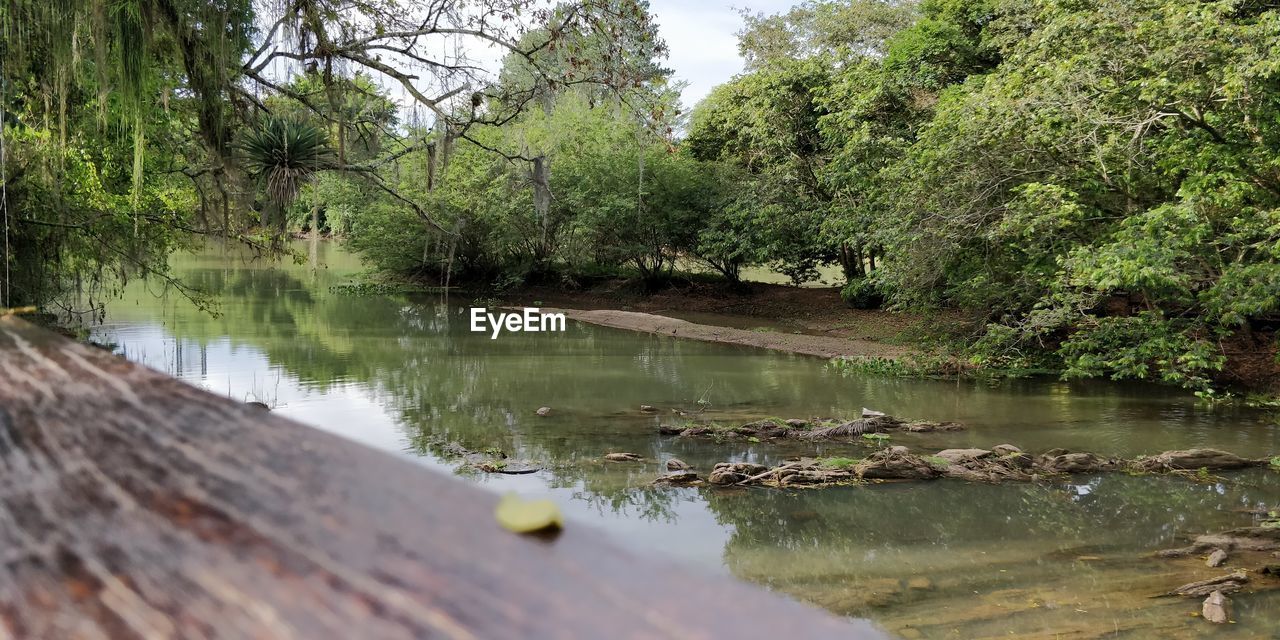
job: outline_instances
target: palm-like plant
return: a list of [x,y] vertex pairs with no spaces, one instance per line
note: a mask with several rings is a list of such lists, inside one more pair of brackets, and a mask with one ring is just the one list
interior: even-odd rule
[[334,154],[328,143],[326,131],[322,127],[297,119],[268,115],[259,126],[245,133],[239,145],[245,161],[245,169],[262,183],[269,201],[282,212],[297,198],[301,188],[316,172],[333,166]]

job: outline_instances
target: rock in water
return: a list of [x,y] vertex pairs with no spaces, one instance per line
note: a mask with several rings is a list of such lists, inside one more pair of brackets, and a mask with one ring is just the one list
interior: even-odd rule
[[650,405],[645,405],[641,404],[639,408],[640,411],[644,413],[655,413],[659,410],[655,407]]
[[670,471],[686,471],[691,469],[690,465],[679,459],[675,458],[671,458],[666,461],[666,468]]
[[536,415],[545,417],[549,415],[553,410],[549,407],[544,407],[537,408]]
[[869,409],[865,407],[862,410],[862,418],[877,417],[883,417],[887,415],[885,413]]
[[638,454],[623,452],[616,452],[614,453],[609,453],[604,456],[605,459],[611,461],[638,461],[642,459]]
[[1222,549],[1215,549],[1208,557],[1206,561],[1207,566],[1212,567],[1219,567],[1226,563],[1228,556],[1226,552]]
[[762,465],[750,463],[732,463],[725,462],[716,464],[708,479],[709,483],[715,485],[733,485],[767,471],[768,467]]
[[690,471],[678,471],[658,478],[655,482],[656,484],[685,485],[697,484],[701,481],[696,472]]
[[1243,458],[1234,454],[1213,449],[1191,449],[1189,450],[1166,451],[1144,461],[1142,466],[1170,469],[1191,470],[1205,469],[1214,470],[1226,470],[1265,465],[1267,460]]
[[937,452],[935,456],[956,464],[971,460],[977,460],[992,455],[992,451],[974,448],[968,449],[948,449]]
[[1230,614],[1230,599],[1223,595],[1222,591],[1213,591],[1204,601],[1202,607],[1202,615],[1206,621],[1218,624],[1224,624],[1229,622]]
[[1249,582],[1249,578],[1244,572],[1235,572],[1235,573],[1190,583],[1181,586],[1165,594],[1171,596],[1199,597],[1216,593],[1222,594],[1227,593],[1233,593],[1242,589],[1245,584]]

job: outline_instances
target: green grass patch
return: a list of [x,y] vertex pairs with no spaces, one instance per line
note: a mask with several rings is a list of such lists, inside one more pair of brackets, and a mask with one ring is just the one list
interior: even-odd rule
[[822,459],[820,462],[823,466],[836,469],[848,469],[853,467],[862,462],[862,459],[845,457],[831,457]]

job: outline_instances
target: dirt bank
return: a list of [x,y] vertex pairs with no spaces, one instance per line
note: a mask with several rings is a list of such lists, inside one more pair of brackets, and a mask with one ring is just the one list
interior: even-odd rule
[[816,335],[805,333],[786,333],[774,330],[755,330],[696,323],[681,319],[637,311],[565,309],[556,307],[545,310],[563,313],[570,319],[591,324],[689,339],[749,346],[829,358],[845,356],[867,356],[893,359],[912,352],[909,347],[873,340],[831,335]]
[[657,292],[643,293],[625,281],[610,280],[588,287],[570,290],[548,286],[530,286],[498,296],[505,304],[559,307],[582,310],[615,310],[639,312],[686,320],[693,323],[742,329],[839,337],[896,344],[906,342],[906,334],[917,334],[960,319],[958,315],[924,317],[919,315],[878,310],[855,310],[844,304],[836,288],[805,288],[773,284],[751,283],[738,287],[716,282],[679,283]]
[[855,310],[844,304],[835,288],[806,288],[760,283],[731,286],[726,283],[697,281],[679,282],[658,292],[643,293],[624,280],[607,280],[585,287],[569,289],[553,286],[530,286],[501,294],[500,303],[509,306],[536,306],[563,312],[570,318],[591,324],[706,341],[753,346],[822,357],[861,356],[894,359],[915,351],[909,345],[915,337],[952,320],[878,310]]

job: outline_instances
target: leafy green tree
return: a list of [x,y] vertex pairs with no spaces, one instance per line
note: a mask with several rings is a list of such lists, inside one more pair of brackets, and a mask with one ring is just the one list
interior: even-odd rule
[[902,300],[934,300],[980,310],[993,322],[982,344],[984,356],[998,360],[1028,353],[1056,353],[1069,374],[1153,378],[1202,387],[1226,363],[1225,339],[1246,337],[1277,310],[1273,247],[1277,201],[1275,119],[1277,67],[1269,61],[1280,37],[1275,9],[1244,8],[1236,3],[1169,0],[1138,7],[1102,0],[1083,4],[1046,3],[1019,18],[1030,27],[1030,36],[1006,44],[998,68],[943,95],[936,113],[895,173],[899,186],[892,275]]

